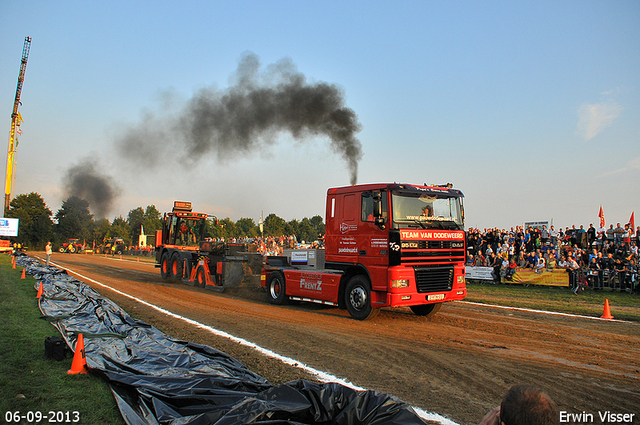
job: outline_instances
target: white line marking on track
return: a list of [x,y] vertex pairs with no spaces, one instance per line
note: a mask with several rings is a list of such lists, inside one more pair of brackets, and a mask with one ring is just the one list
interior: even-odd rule
[[497,305],[489,304],[467,301],[455,301],[460,303],[480,306],[489,307],[527,312],[543,314],[563,316],[570,317],[588,319],[604,321],[612,322],[611,321],[617,322],[630,323],[635,323],[633,322],[615,319],[606,319],[599,317],[580,315],[558,312],[514,307]]
[[[326,383],[331,382],[335,382],[358,391],[366,391],[366,389],[350,382],[314,368],[292,358],[278,354],[268,349],[261,347],[256,344],[212,327],[182,316],[116,289],[100,282],[52,262],[50,264],[68,271],[81,278],[94,283],[111,291],[154,309],[173,318],[179,319],[198,328],[205,330],[215,335],[226,338],[241,345],[251,348],[266,356],[279,360],[288,365],[298,368],[315,377],[320,381]],[[411,406],[414,410],[422,419],[440,423],[444,425],[459,425],[459,424],[439,414],[426,411],[417,407]]]

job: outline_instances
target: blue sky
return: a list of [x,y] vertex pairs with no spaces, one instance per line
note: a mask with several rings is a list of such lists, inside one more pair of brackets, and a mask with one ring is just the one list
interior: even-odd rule
[[202,89],[226,90],[232,83],[240,58],[249,53],[258,57],[264,70],[286,58],[310,83],[331,83],[341,88],[346,105],[356,113],[362,129],[356,136],[363,146],[357,182],[453,183],[465,193],[467,227],[509,227],[529,221],[552,219],[556,227],[595,223],[601,203],[608,223],[626,222],[633,211],[640,211],[640,7],[639,1],[457,2],[435,1],[270,2],[18,1],[4,0],[0,6],[0,118],[0,131],[7,141],[24,36],[33,37],[20,108],[24,120],[18,153],[14,194],[39,192],[55,214],[67,192],[62,179],[70,167],[96,157],[101,170],[119,189],[110,220],[136,207],[154,204],[163,212],[177,199],[193,201],[195,209],[234,219],[274,213],[288,220],[323,214],[326,188],[350,184],[345,161],[331,149],[326,136],[294,140],[288,133],[276,134],[272,147],[225,159],[205,154],[187,170],[168,158],[162,169],[148,169],[145,158],[123,158],[114,148],[123,129],[139,126],[148,115],[169,116]]

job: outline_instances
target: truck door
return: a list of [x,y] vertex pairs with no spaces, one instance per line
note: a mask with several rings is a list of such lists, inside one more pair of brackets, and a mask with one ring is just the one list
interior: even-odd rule
[[372,280],[372,289],[386,289],[388,258],[389,253],[388,218],[388,195],[386,191],[366,191],[361,194],[360,211],[360,220],[357,245],[358,245],[358,259],[360,264],[366,265]]

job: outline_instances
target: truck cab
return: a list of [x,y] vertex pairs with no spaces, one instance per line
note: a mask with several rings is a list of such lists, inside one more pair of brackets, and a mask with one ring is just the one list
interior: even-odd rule
[[[463,193],[449,185],[415,185],[394,183],[359,185],[328,189],[326,207],[325,268],[312,278],[313,284],[309,284],[309,276],[301,277],[302,269],[297,274],[290,268],[277,275],[288,294],[307,300],[328,302],[347,308],[352,317],[362,320],[373,317],[383,307],[409,307],[416,315],[430,315],[438,311],[443,302],[463,299],[466,295],[465,270],[465,245]],[[268,293],[273,294],[267,278]]]

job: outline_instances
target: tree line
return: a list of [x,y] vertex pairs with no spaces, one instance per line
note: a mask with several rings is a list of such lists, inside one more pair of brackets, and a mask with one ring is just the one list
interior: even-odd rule
[[[42,250],[49,240],[57,247],[70,239],[79,239],[90,246],[95,242],[96,247],[108,238],[122,238],[127,246],[137,246],[140,234],[154,235],[156,230],[162,229],[162,215],[153,204],[144,208],[140,207],[130,210],[126,218],[119,216],[114,218],[111,222],[107,219],[95,219],[89,208],[89,202],[76,196],[72,196],[63,201],[61,207],[54,215],[40,194],[33,192],[14,197],[5,213],[5,217],[19,219],[19,231],[17,237],[11,238],[12,242],[19,243],[33,250]],[[241,218],[234,222],[229,217],[222,219],[211,218],[206,220],[205,237],[228,240],[234,238],[252,238],[273,236],[294,235],[298,241],[313,242],[326,231],[322,217],[317,215],[311,218],[304,218],[300,221],[294,219],[288,222],[273,213],[264,218],[262,229],[252,218]]]

